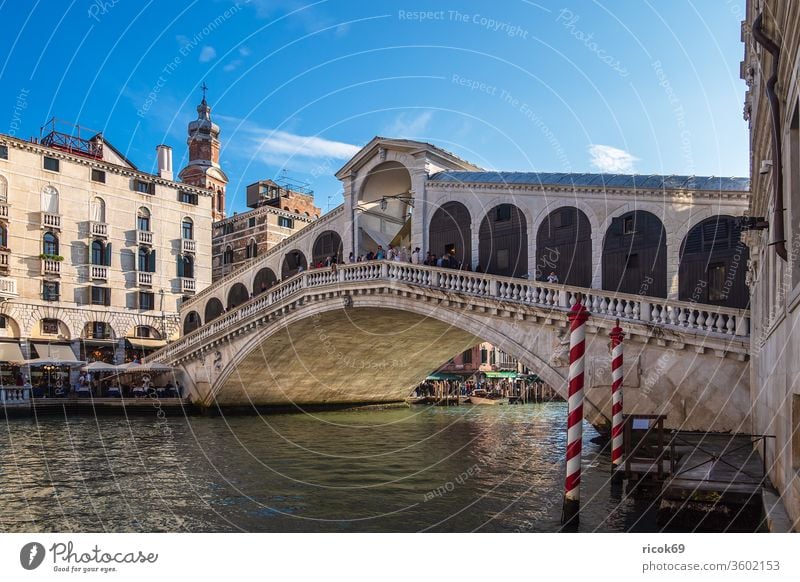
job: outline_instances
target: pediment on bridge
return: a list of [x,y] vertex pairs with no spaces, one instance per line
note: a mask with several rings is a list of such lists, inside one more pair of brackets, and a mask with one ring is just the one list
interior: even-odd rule
[[335,174],[338,179],[342,180],[352,173],[356,172],[376,157],[386,157],[388,151],[398,151],[417,158],[422,157],[436,167],[445,170],[480,171],[484,169],[460,158],[454,154],[429,143],[420,141],[396,138],[389,138],[376,136],[357,153]]

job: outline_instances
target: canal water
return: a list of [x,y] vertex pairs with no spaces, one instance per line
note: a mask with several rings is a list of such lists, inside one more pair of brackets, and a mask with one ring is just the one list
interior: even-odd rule
[[[0,435],[0,531],[155,531],[339,532],[420,531],[551,532],[559,530],[563,486],[566,407],[564,403],[505,406],[414,407],[380,410],[253,416],[195,417],[174,419],[98,417],[8,419]],[[627,498],[609,486],[609,450],[591,441],[598,433],[585,424],[581,531],[654,531],[656,511],[645,502]]]

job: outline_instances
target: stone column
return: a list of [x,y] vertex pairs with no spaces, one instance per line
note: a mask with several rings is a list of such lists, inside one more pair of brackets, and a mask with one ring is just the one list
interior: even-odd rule
[[[471,230],[471,262],[472,260],[471,268],[474,270],[478,265],[480,261],[479,246],[479,234],[480,224],[482,217],[472,217]],[[486,265],[482,265],[485,270]]]
[[420,168],[409,169],[411,177],[411,195],[414,201],[414,206],[412,210],[411,237],[411,248],[419,247],[426,253],[429,242],[428,238],[429,217],[433,214],[427,207],[426,182],[428,175],[424,167]]
[[679,296],[679,255],[681,242],[675,234],[668,233],[666,237],[666,242],[667,246],[666,251],[666,284],[667,298],[677,300]]
[[591,237],[592,241],[592,289],[602,289],[602,249],[605,232],[593,232]]

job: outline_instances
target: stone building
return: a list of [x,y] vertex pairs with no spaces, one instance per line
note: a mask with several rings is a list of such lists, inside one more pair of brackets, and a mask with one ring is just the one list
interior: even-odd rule
[[0,134],[0,361],[2,385],[12,384],[21,371],[9,363],[37,357],[122,363],[161,346],[179,334],[178,305],[183,298],[209,285],[211,281],[212,190],[173,180],[171,148],[158,145],[158,171],[155,175],[140,170],[99,134],[81,137],[74,126],[62,127],[54,120],[43,132],[41,140],[26,141]]
[[[215,281],[241,266],[245,262],[262,254],[320,217],[321,209],[313,204],[313,194],[295,191],[271,180],[263,180],[247,186],[247,201],[252,210],[242,213],[238,213],[213,225],[213,258],[212,279]],[[268,281],[270,285],[275,281]]]
[[744,234],[750,250],[748,281],[751,292],[752,328],[751,357],[752,433],[774,435],[775,439],[768,440],[766,458],[770,479],[781,495],[797,532],[800,528],[800,359],[800,255],[800,92],[797,81],[800,70],[800,3],[788,0],[748,0],[746,19],[741,30],[745,48],[741,71],[747,85],[744,113],[750,127],[752,194],[749,211],[752,229]]

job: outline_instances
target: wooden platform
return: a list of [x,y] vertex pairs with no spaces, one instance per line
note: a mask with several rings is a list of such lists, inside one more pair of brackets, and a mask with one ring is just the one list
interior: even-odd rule
[[33,398],[23,402],[8,403],[0,408],[0,414],[4,414],[9,417],[24,417],[44,415],[142,415],[155,414],[160,410],[172,415],[194,414],[196,411],[193,405],[185,398],[157,398],[145,397],[143,398]]

